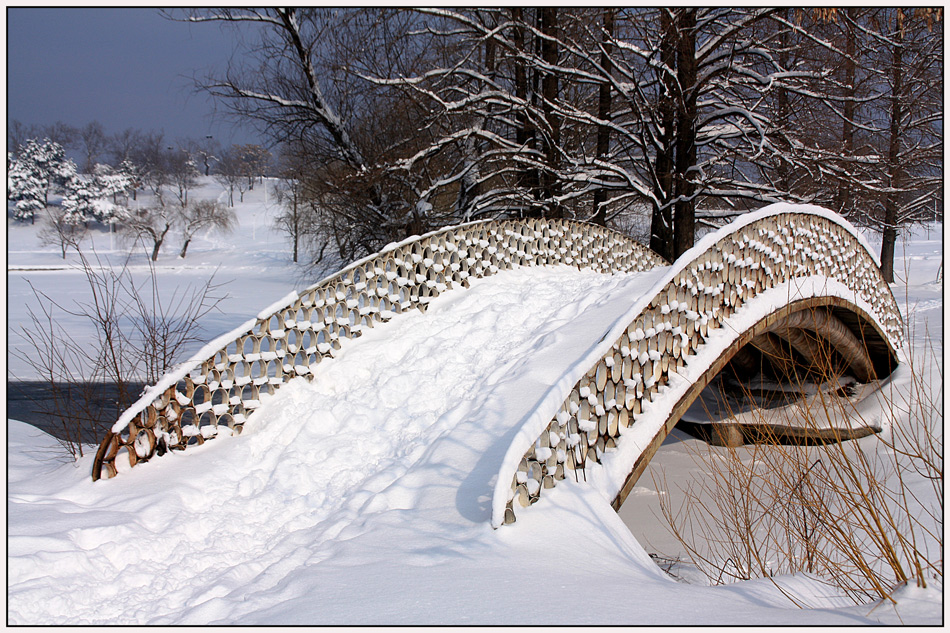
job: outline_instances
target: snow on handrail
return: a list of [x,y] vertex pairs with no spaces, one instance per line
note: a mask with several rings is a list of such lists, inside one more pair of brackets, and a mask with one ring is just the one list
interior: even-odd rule
[[[583,470],[588,460],[600,461],[608,448],[617,447],[624,434],[637,438],[623,449],[625,464],[631,467],[652,439],[639,437],[646,408],[669,383],[692,373],[687,365],[694,363],[725,323],[757,296],[766,297],[772,291],[783,291],[786,304],[793,291],[803,296],[836,295],[870,318],[894,350],[902,344],[901,314],[868,246],[851,224],[833,212],[815,206],[776,204],[744,216],[704,238],[682,255],[585,357],[573,363],[517,431],[501,463],[492,501],[492,524],[494,528],[515,521],[515,504],[525,507],[538,501],[544,489],[553,487],[570,469]],[[733,339],[742,332],[729,332]]]
[[92,479],[115,475],[123,458],[132,466],[170,450],[183,450],[220,434],[239,433],[251,412],[286,381],[301,376],[312,379],[311,367],[339,351],[341,339],[358,337],[363,330],[412,308],[424,310],[432,298],[453,287],[468,286],[468,279],[487,276],[515,266],[564,264],[606,273],[639,271],[667,264],[660,256],[617,231],[570,220],[531,219],[475,222],[438,230],[391,245],[298,292],[293,292],[240,327],[212,341],[191,358],[166,374],[118,419],[99,447],[93,466]]

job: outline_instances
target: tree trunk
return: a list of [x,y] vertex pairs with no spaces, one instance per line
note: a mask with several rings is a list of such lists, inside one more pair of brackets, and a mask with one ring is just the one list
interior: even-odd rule
[[[780,147],[779,157],[775,168],[778,187],[786,192],[791,190],[789,163],[784,156],[790,155],[791,146],[782,139]],[[776,121],[786,121],[789,115],[788,92],[787,88],[780,82],[776,87]],[[783,28],[779,35],[779,46],[778,63],[781,68],[786,69],[789,65],[789,34],[788,29]],[[783,9],[781,15],[787,19],[792,12],[792,9]]]
[[889,190],[884,199],[884,225],[881,252],[881,272],[886,282],[894,283],[894,259],[897,235],[899,203],[897,191],[901,184],[901,169],[899,160],[901,125],[903,117],[901,99],[903,88],[903,46],[899,30],[894,34],[898,41],[893,45],[892,58],[892,84],[888,158],[887,162],[888,170]]
[[187,238],[184,242],[181,250],[179,256],[182,259],[186,257],[186,252],[191,240],[191,238]]
[[[513,61],[514,71],[514,89],[516,98],[520,103],[524,104],[517,114],[518,125],[515,134],[517,144],[526,149],[534,149],[536,135],[532,121],[527,112],[528,104],[528,83],[527,70],[525,64],[526,46],[525,39],[524,14],[521,7],[511,7],[511,14],[513,25],[513,39],[515,50],[515,57]],[[525,167],[519,167],[518,184],[522,194],[532,197],[537,190],[537,170]],[[523,214],[529,217],[540,217],[540,209],[530,208]]]
[[[542,175],[542,196],[547,217],[560,218],[563,211],[556,199],[560,195],[559,158],[561,127],[560,117],[556,114],[554,105],[557,101],[559,92],[559,81],[557,72],[543,72],[541,79],[542,112],[547,126],[547,134],[543,136],[546,168]],[[541,32],[545,37],[541,39],[541,58],[546,65],[556,66],[559,60],[557,19],[557,7],[541,7]]]
[[682,11],[678,19],[677,76],[681,92],[678,113],[677,136],[675,140],[676,153],[675,164],[675,192],[676,198],[673,223],[674,231],[673,260],[693,246],[695,234],[695,184],[692,180],[694,167],[697,161],[696,141],[697,109],[696,101],[697,63],[695,52],[696,9]]
[[[612,75],[611,56],[611,42],[613,34],[614,8],[605,8],[603,14],[603,35],[601,43],[602,48],[600,62],[604,72],[608,77]],[[606,208],[607,192],[605,187],[601,186],[595,190],[593,200],[593,214],[591,222],[602,226],[606,226]],[[611,115],[612,99],[611,84],[605,80],[599,87],[598,118],[602,121],[608,121]],[[610,128],[606,123],[602,123],[598,126],[597,147],[596,152],[599,159],[603,158],[609,153],[610,133]]]
[[[459,191],[456,201],[456,215],[463,223],[471,220],[474,209],[474,201],[480,193],[481,188],[479,182],[481,174],[480,170],[482,149],[477,139],[471,136],[463,141],[463,175],[460,181]],[[484,53],[484,62],[485,74],[492,82],[496,79],[496,59],[498,46],[494,37],[488,37],[485,42]],[[493,104],[487,103],[487,113],[482,120],[476,123],[476,129],[484,130],[492,116]],[[491,27],[496,27],[496,21],[492,19]]]
[[157,261],[159,252],[164,240],[166,235],[170,228],[170,225],[166,225],[163,231],[158,235],[154,236],[154,242],[153,249],[151,257],[151,261]]
[[298,264],[298,253],[299,231],[299,218],[297,198],[296,194],[294,194],[294,198],[292,203],[293,213],[293,262]]
[[[847,15],[845,19],[846,56],[844,61],[845,67],[845,74],[844,81],[846,93],[846,99],[843,106],[842,153],[845,157],[853,156],[854,144],[854,126],[856,87],[856,66],[855,59],[856,51],[855,34],[851,28],[851,23],[855,14],[855,10],[852,6],[846,9]],[[834,210],[846,216],[851,207],[851,197],[848,183],[839,183]]]
[[668,10],[660,9],[660,18],[662,33],[660,44],[660,60],[662,65],[660,79],[663,89],[658,110],[662,129],[660,133],[660,146],[657,150],[655,161],[655,181],[656,201],[652,212],[650,248],[666,259],[672,261],[673,257],[673,222],[670,204],[673,197],[673,144],[676,116],[674,97],[677,91],[675,75],[677,37],[676,26]]

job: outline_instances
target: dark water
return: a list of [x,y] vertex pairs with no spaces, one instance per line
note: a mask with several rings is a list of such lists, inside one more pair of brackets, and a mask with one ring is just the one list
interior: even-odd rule
[[[69,387],[59,386],[54,390],[47,382],[14,380],[7,383],[7,419],[14,419],[31,424],[60,439],[75,439],[78,433],[85,444],[103,438],[106,431],[119,417],[121,409],[117,406],[119,391],[115,383],[87,383]],[[126,390],[133,403],[145,387],[144,383],[126,384]]]

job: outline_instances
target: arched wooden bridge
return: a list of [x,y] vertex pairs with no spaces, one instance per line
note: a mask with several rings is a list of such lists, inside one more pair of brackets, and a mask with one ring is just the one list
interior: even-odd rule
[[92,478],[116,476],[122,460],[133,466],[171,451],[184,450],[222,434],[237,434],[262,399],[294,377],[312,378],[313,365],[334,358],[342,338],[353,338],[409,309],[425,310],[432,297],[516,266],[567,265],[605,273],[662,270],[625,316],[614,324],[584,358],[573,360],[528,418],[522,421],[498,467],[491,512],[493,527],[513,522],[517,511],[534,503],[572,471],[586,473],[594,461],[602,467],[591,481],[620,506],[661,442],[703,390],[726,366],[736,371],[751,363],[767,364],[776,372],[816,366],[868,385],[892,373],[902,341],[902,316],[875,260],[853,227],[834,213],[815,207],[773,204],[705,237],[671,265],[638,243],[614,231],[574,221],[541,219],[480,222],[444,229],[391,246],[262,311],[257,318],[214,341],[153,386],[114,425],[95,455]]

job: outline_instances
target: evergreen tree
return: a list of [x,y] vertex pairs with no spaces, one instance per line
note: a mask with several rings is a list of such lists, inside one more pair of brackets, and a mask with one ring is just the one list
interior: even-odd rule
[[17,220],[34,222],[35,214],[45,207],[43,185],[37,173],[35,165],[30,161],[14,159],[12,155],[8,155],[8,199],[16,202],[14,216]]
[[96,164],[93,169],[93,181],[101,196],[111,199],[114,204],[118,204],[118,200],[120,196],[125,196],[131,186],[131,176],[121,170],[117,170],[109,165],[103,164]]
[[74,174],[66,184],[64,197],[62,201],[63,221],[68,224],[85,224],[91,221],[101,221],[99,209],[96,203],[101,194],[94,182],[88,182],[82,179],[78,174]]
[[118,166],[116,173],[121,175],[125,179],[127,184],[125,192],[125,196],[131,196],[134,201],[136,198],[136,191],[143,186],[143,170],[129,159],[124,159]]
[[15,215],[16,219],[34,221],[36,212],[49,207],[49,194],[66,183],[76,171],[75,164],[66,158],[63,147],[47,138],[40,141],[30,138],[20,149],[19,156],[11,163],[8,184],[8,199],[17,201]]

